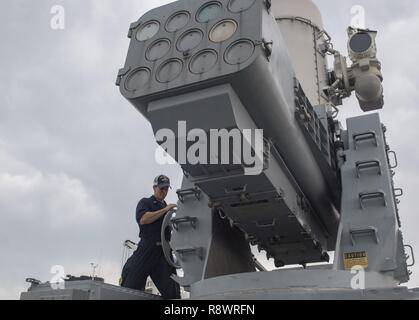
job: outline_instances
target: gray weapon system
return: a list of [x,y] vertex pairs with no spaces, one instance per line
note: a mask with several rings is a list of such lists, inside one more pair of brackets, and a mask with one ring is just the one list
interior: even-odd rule
[[[201,282],[219,277],[255,272],[255,262],[250,245],[267,252],[267,259],[273,258],[277,267],[330,261],[327,251],[336,251],[334,270],[344,278],[353,266],[359,265],[369,270],[370,287],[406,282],[409,278],[396,201],[401,192],[394,188],[388,147],[378,115],[372,114],[347,120],[347,131],[334,119],[336,107],[355,90],[362,111],[381,109],[384,103],[380,61],[376,57],[375,32],[349,28],[349,55],[353,65],[348,66],[345,58],[331,46],[330,38],[315,19],[311,20],[306,17],[281,15],[281,11],[296,6],[287,0],[220,0],[216,1],[180,0],[150,11],[130,26],[128,35],[131,41],[125,65],[118,73],[117,83],[123,96],[150,121],[158,143],[164,147],[172,141],[177,148],[164,148],[181,166],[184,172],[182,188],[177,191],[179,199],[177,214],[166,219],[167,228],[172,228],[171,237],[162,232],[178,262],[169,261],[184,270],[184,277],[175,279],[196,296],[207,294],[211,285],[203,286]],[[183,134],[197,129],[204,133],[205,139],[210,139],[212,130],[234,130],[263,129],[263,151],[260,174],[249,174],[249,164],[233,162],[234,155],[240,154],[236,146],[229,145],[229,163],[221,162],[222,155],[209,149],[206,161],[191,163],[179,150]],[[297,27],[309,38],[307,49],[312,50],[314,78],[308,77],[301,66],[307,59],[298,58],[308,51],[296,49],[299,39],[293,35]],[[162,129],[169,129],[175,133],[171,141],[157,138]],[[326,54],[335,55],[335,65],[332,71],[327,70]],[[249,142],[250,148],[256,153],[256,146]],[[179,123],[183,123],[185,131],[179,130]],[[217,286],[218,293],[223,285],[222,281]]]

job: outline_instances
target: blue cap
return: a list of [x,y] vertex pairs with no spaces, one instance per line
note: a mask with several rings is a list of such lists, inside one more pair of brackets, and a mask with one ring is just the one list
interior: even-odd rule
[[153,183],[153,187],[160,187],[158,188],[170,187],[170,180],[167,176],[163,175],[160,175],[155,178]]

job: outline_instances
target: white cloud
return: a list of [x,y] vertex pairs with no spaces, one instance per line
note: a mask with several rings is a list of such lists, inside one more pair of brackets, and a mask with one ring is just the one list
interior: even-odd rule
[[[63,173],[55,174],[45,174],[19,161],[14,161],[3,154],[0,158],[2,160],[0,170],[0,211],[4,214],[14,214],[17,221],[35,221],[40,219],[52,228],[65,228],[71,225],[75,225],[84,223],[101,222],[104,218],[103,213],[89,194],[82,182],[76,178],[72,178]],[[12,168],[11,172],[5,170],[7,167]]]

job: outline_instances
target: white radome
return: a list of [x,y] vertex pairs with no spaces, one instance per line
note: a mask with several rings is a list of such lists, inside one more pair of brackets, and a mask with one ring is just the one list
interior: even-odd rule
[[322,89],[328,85],[327,69],[328,69],[326,58],[318,51],[319,46],[325,37],[320,33],[323,29],[323,21],[322,16],[317,6],[310,0],[272,0],[272,13],[277,20],[283,37],[287,45],[297,78],[310,101],[312,105],[316,105],[324,103],[327,101],[322,94]]
[[323,21],[322,16],[317,6],[310,0],[272,0],[272,11],[275,17],[282,17],[297,16],[305,18],[310,20],[320,28],[323,28]]

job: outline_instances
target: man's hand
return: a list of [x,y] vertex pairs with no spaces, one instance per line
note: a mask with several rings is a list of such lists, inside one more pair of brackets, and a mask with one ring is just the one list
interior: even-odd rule
[[177,208],[177,204],[170,204],[166,206],[165,211],[166,209],[168,213],[169,212],[174,209]]
[[173,209],[174,209],[178,206],[175,204],[169,204],[164,208],[158,211],[154,212],[146,212],[142,217],[140,221],[140,225],[145,225],[150,224],[154,222],[164,216]]

